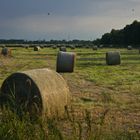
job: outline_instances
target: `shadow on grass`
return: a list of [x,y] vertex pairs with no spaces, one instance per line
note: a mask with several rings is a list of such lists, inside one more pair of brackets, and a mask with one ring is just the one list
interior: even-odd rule
[[[76,60],[80,62],[77,64],[77,67],[83,67],[98,66],[106,66],[106,59],[102,57],[103,58],[79,58]],[[122,56],[121,60],[121,64],[122,66],[127,65],[140,64],[140,57],[131,57],[123,58]]]
[[121,55],[140,55],[139,52],[121,52]]
[[58,54],[56,53],[46,53],[44,54],[36,53],[34,54],[29,54],[27,55],[34,56],[56,56]]
[[106,66],[106,65],[105,61],[104,63],[90,62],[86,62],[78,64],[75,66],[80,67],[84,67],[82,68],[93,66]]
[[140,56],[136,57],[122,57],[121,60],[128,60],[128,61],[132,60],[136,61],[140,61]]
[[103,57],[101,58],[79,58],[76,60],[81,61],[93,61],[91,60],[96,61],[101,61],[105,60],[105,56],[103,59]]
[[81,56],[81,55],[85,56],[83,55],[94,55],[99,54],[103,54],[105,53],[97,52],[89,52],[85,53],[87,52],[82,53],[84,52],[80,53],[78,51],[77,55]]

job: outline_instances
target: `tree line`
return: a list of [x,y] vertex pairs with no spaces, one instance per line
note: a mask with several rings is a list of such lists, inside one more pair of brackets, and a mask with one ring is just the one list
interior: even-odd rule
[[31,41],[19,39],[20,40],[16,39],[0,39],[0,44],[84,44],[82,45],[86,44],[85,45],[94,43],[92,42],[94,41],[86,40],[76,40],[78,39],[68,41],[66,40],[52,40],[48,41],[44,40],[39,40]]
[[67,41],[68,40],[52,40],[48,41],[44,40],[39,40],[31,41],[19,39],[20,40],[14,39],[8,39],[10,40],[4,39],[0,39],[0,44],[76,44],[89,45],[93,44],[98,45],[102,44],[105,45],[123,45],[121,46],[128,45],[132,45],[139,46],[140,44],[140,21],[139,23],[136,19],[132,24],[128,25],[127,25],[122,29],[118,30],[112,29],[110,33],[105,33],[100,39],[92,40],[80,40],[76,39]]
[[132,24],[128,25],[127,25],[122,29],[118,30],[112,29],[110,33],[106,33],[103,35],[102,35],[101,39],[97,39],[94,41],[92,41],[96,44],[100,44],[115,45],[139,45],[140,43],[140,21],[139,23],[136,19]]

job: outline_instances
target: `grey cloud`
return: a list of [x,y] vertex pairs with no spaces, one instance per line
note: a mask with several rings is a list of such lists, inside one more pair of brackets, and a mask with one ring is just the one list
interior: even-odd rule
[[[14,37],[19,38],[35,38],[35,39],[44,37],[45,38],[64,38],[67,34],[71,34],[71,38],[83,38],[87,39],[91,37],[93,38],[100,37],[104,33],[109,31],[113,28],[121,28],[136,19],[139,20],[140,6],[140,0],[1,0],[0,9],[0,30],[1,34],[0,38],[7,38],[5,37],[12,38]],[[49,11],[50,15],[47,15]]]

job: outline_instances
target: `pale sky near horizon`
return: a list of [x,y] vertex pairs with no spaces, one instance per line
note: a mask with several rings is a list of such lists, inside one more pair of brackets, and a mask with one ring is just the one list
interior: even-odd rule
[[117,29],[121,29],[127,24],[131,24],[135,20],[140,21],[140,0],[0,0],[0,39],[17,39],[38,40],[43,39],[47,40],[54,39],[58,39],[56,40],[63,39],[69,40],[76,39],[82,39],[86,40],[88,39],[93,40],[102,36],[105,32],[110,32],[112,28]]

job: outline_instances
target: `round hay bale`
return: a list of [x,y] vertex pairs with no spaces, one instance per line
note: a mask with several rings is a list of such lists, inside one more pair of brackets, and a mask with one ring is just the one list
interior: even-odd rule
[[50,48],[54,45],[51,44],[48,44],[47,47]]
[[66,47],[60,47],[59,50],[63,52],[66,52],[66,50],[67,52]]
[[45,46],[46,45],[41,45],[40,47],[42,50]]
[[39,46],[35,46],[34,49],[34,51],[39,51],[40,49],[40,47]]
[[53,49],[57,49],[57,46],[55,45],[52,46]]
[[88,45],[86,45],[85,48],[87,48],[87,49],[91,47]]
[[75,46],[73,45],[70,46],[71,49],[75,49]]
[[7,46],[3,44],[0,44],[1,49],[2,48],[5,48]]
[[57,44],[57,47],[60,48],[62,46],[59,44]]
[[25,49],[29,49],[29,45],[25,45]]
[[32,44],[28,46],[31,48],[36,47],[34,46],[36,45]]
[[127,46],[128,51],[129,50],[132,50],[132,46],[128,45],[130,46]]
[[6,47],[4,47],[3,49],[2,47],[1,54],[5,56],[10,56],[11,54],[11,50]]
[[61,75],[54,71],[45,68],[43,69],[36,69],[27,71],[19,72],[11,74],[8,78],[6,78],[2,85],[1,90],[2,97],[4,97],[1,103],[5,104],[10,101],[5,97],[14,97],[14,103],[18,106],[16,107],[20,107],[22,106],[24,111],[29,112],[30,115],[36,114],[39,115],[56,116],[55,115],[61,116],[64,114],[66,105],[69,105],[70,101],[71,98],[69,89],[65,81]]
[[98,50],[98,47],[97,46],[93,46],[92,49],[94,50]]
[[60,51],[57,56],[57,62],[56,71],[59,72],[73,72],[74,70],[75,59],[76,57],[75,53],[66,52],[62,52]]
[[75,45],[76,48],[82,48],[82,45]]
[[107,65],[119,65],[121,63],[120,52],[107,52],[106,55],[106,61]]
[[97,46],[100,48],[103,48],[103,45],[102,44]]

